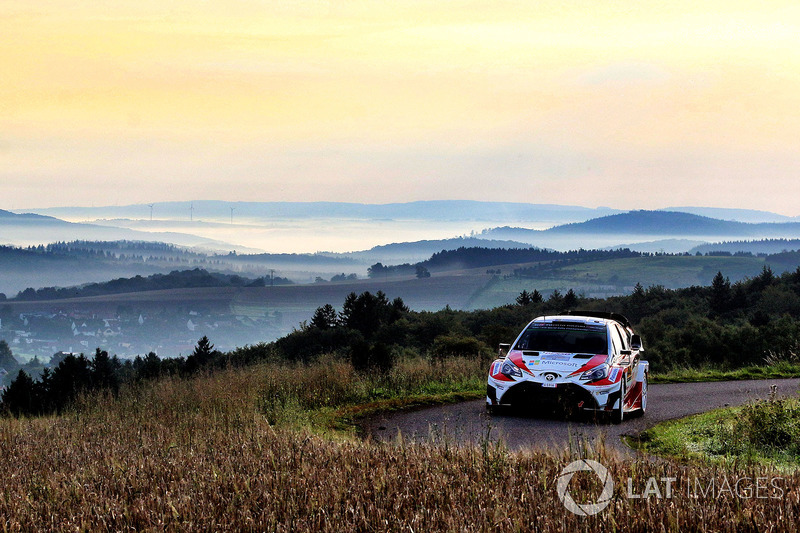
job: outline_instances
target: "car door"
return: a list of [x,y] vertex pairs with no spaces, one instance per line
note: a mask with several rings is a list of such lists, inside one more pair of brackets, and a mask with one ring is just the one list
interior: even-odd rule
[[[623,373],[623,377],[627,391],[631,390],[638,363],[638,354],[632,354],[627,336],[616,322],[611,328],[612,345],[614,350],[614,360],[616,364],[620,365]],[[627,365],[623,364],[627,361]]]

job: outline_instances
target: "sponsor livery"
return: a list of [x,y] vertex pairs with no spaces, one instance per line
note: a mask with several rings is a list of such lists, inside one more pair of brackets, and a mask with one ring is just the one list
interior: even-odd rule
[[613,421],[620,421],[631,412],[645,413],[647,405],[647,379],[650,365],[640,357],[643,351],[641,340],[625,317],[614,313],[577,312],[553,316],[539,317],[529,323],[518,336],[505,357],[496,360],[490,366],[487,388],[487,407],[491,409],[498,406],[509,405],[536,410],[555,403],[584,410],[607,413]]

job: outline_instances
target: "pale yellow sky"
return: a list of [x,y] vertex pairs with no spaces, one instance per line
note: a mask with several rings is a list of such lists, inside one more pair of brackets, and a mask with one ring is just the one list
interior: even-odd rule
[[117,204],[192,199],[253,200],[328,200],[390,202],[425,199],[478,199],[639,208],[696,205],[760,208],[797,216],[800,182],[800,6],[793,2],[540,1],[536,2],[416,1],[115,1],[98,8],[96,2],[4,0],[0,10],[0,208]]

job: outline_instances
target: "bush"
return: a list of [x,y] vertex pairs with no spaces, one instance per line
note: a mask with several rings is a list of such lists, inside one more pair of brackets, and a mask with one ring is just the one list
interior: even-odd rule
[[485,356],[491,353],[492,350],[483,342],[471,336],[449,335],[440,335],[434,341],[432,347],[432,354],[438,357],[465,356]]

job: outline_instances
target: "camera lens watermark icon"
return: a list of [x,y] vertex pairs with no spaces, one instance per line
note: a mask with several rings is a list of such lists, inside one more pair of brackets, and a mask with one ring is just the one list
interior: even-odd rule
[[[613,495],[614,483],[607,469],[601,464],[595,461],[587,459],[581,459],[571,463],[564,468],[558,478],[557,483],[557,492],[559,497],[566,509],[575,514],[581,516],[589,516],[597,514],[606,508],[609,504]],[[603,485],[603,489],[598,500],[592,503],[578,504],[569,492],[569,484],[574,475],[577,471],[592,471],[599,477],[600,481]]]

